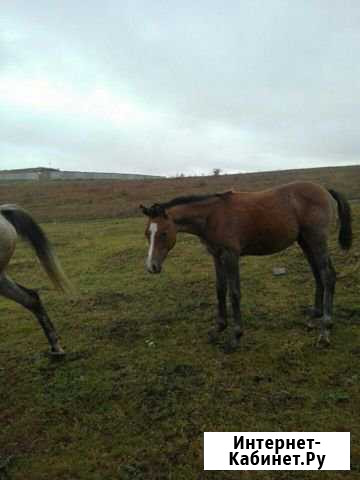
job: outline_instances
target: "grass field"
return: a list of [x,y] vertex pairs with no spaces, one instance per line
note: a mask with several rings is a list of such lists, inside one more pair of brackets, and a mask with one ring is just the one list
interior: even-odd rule
[[[299,249],[295,247],[275,256],[245,258],[242,263],[243,309],[246,331],[240,349],[231,355],[224,354],[224,337],[216,346],[207,343],[207,335],[216,314],[215,285],[211,260],[196,238],[183,235],[169,257],[160,276],[145,274],[143,263],[146,250],[143,218],[114,218],[86,221],[69,214],[69,221],[43,224],[77,292],[71,299],[55,293],[35,260],[31,250],[21,243],[8,271],[17,281],[28,286],[38,286],[49,313],[56,325],[67,353],[65,360],[54,361],[46,356],[47,342],[31,314],[10,302],[0,299],[0,479],[15,480],[114,480],[164,479],[179,480],[206,479],[339,479],[360,477],[360,306],[359,273],[353,269],[355,259],[360,257],[360,204],[354,203],[354,246],[348,258],[339,252],[334,237],[331,247],[337,270],[344,278],[339,278],[335,300],[335,324],[330,348],[318,349],[314,346],[318,332],[306,331],[304,310],[312,301],[314,285],[309,269]],[[352,472],[203,472],[202,441],[204,431],[352,431]],[[271,273],[274,266],[286,266],[288,274],[275,278]],[[48,202],[42,218],[48,218],[54,199]]]

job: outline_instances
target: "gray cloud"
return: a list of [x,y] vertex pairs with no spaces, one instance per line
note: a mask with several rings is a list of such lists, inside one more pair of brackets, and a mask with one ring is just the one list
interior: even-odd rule
[[357,60],[360,43],[360,4],[355,0],[290,2],[281,0],[261,1],[198,2],[96,1],[75,4],[67,0],[53,5],[44,0],[31,3],[13,0],[3,7],[3,33],[0,48],[0,143],[1,169],[51,163],[60,168],[126,171],[169,174],[210,172],[214,166],[230,171],[248,171],[360,162],[360,143],[357,126],[360,119],[360,65]]

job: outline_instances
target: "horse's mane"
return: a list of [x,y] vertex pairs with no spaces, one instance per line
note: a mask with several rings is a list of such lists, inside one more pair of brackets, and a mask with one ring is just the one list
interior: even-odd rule
[[167,209],[177,206],[182,205],[187,205],[193,203],[203,202],[209,200],[217,198],[222,198],[234,192],[232,191],[233,190],[219,193],[196,195],[180,196],[166,202],[153,204],[150,208],[146,209],[147,213],[150,217],[156,217]]
[[192,195],[184,196],[180,196],[173,199],[167,202],[159,204],[165,209],[180,205],[184,205],[185,204],[201,202],[218,197],[222,196],[224,194],[220,193],[216,193],[212,194]]

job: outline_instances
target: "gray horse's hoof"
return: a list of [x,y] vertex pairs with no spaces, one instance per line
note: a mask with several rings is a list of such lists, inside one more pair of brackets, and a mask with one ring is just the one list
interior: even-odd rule
[[321,333],[318,338],[316,346],[319,348],[324,347],[329,347],[330,345],[330,341],[329,332],[324,332],[326,333]]
[[318,327],[318,322],[315,321],[315,317],[312,317],[306,321],[306,326],[308,330],[312,330]]

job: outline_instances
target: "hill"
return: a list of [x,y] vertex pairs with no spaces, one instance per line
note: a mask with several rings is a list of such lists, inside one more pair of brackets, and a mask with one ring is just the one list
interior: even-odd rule
[[7,203],[16,203],[30,210],[39,221],[85,220],[90,219],[128,217],[137,215],[139,203],[149,203],[167,200],[179,195],[190,194],[209,193],[233,188],[244,191],[259,190],[296,180],[313,181],[340,191],[344,193],[351,199],[360,199],[360,166],[347,166],[345,167],[331,167],[229,175],[146,180],[99,180],[24,182],[1,182],[0,187],[0,204]]
[[42,167],[37,167],[31,168],[9,170],[0,170],[0,182],[19,181],[47,181],[62,180],[66,181],[81,180],[141,180],[162,178],[158,176],[128,173],[104,172],[64,171],[57,169]]

